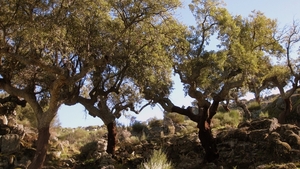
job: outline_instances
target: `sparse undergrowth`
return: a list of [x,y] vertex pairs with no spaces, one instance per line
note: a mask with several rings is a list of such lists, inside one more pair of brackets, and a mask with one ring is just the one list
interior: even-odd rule
[[157,150],[153,150],[153,152],[151,156],[147,161],[142,163],[142,164],[138,166],[138,169],[172,169],[173,167],[171,163],[170,161],[169,163],[166,153],[161,149]]
[[[74,129],[68,128],[54,127],[51,132],[54,138],[50,140],[51,146],[49,150],[56,153],[61,151],[59,158],[49,158],[48,165],[63,168],[69,168],[61,165],[63,161],[73,161],[69,163],[80,165],[76,169],[87,167],[93,169],[106,164],[112,164],[115,169],[127,168],[134,168],[139,167],[139,169],[158,168],[152,166],[163,166],[175,168],[185,166],[186,168],[193,169],[199,167],[201,160],[194,164],[192,159],[201,159],[205,156],[197,135],[198,133],[197,123],[186,119],[186,117],[175,113],[166,114],[167,120],[171,119],[174,129],[175,133],[165,133],[166,125],[165,119],[159,119],[153,118],[146,122],[135,121],[129,127],[118,126],[117,145],[117,154],[114,159],[109,155],[105,154],[105,149],[101,153],[95,148],[99,147],[99,140],[107,140],[107,131],[105,126],[91,126],[87,128],[78,127]],[[219,146],[233,147],[235,151],[258,149],[256,153],[259,153],[261,159],[266,159],[273,158],[264,155],[264,149],[268,149],[269,145],[259,145],[265,148],[260,150],[259,147],[244,147],[250,143],[244,141],[250,139],[266,140],[258,138],[264,130],[257,130],[249,132],[245,132],[237,127],[240,123],[249,123],[249,121],[243,121],[242,116],[242,110],[231,107],[230,112],[220,111],[215,115],[212,121],[212,126],[216,136],[221,133],[226,133],[233,136],[229,141],[220,142]],[[267,110],[263,111],[258,109],[264,107],[252,102],[247,103],[250,111],[259,112],[257,117],[264,119],[270,115]],[[221,154],[228,150],[220,148],[221,155],[223,159],[231,160],[230,167],[239,166],[239,161],[234,161],[235,154]],[[263,163],[263,161],[259,161],[259,167],[264,168],[285,167],[291,165],[279,163],[277,164],[275,159],[275,163]],[[247,136],[247,139],[236,140],[242,136]],[[293,134],[293,139],[300,139]],[[235,159],[240,161],[243,164],[243,159]],[[107,157],[108,161],[101,161]],[[298,167],[299,163],[292,163]],[[236,146],[243,146],[235,149]]]

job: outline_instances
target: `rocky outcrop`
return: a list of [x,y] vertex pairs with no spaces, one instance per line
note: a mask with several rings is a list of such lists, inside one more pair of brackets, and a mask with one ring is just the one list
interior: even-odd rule
[[[297,168],[300,160],[300,127],[290,124],[279,124],[276,118],[269,119],[265,118],[240,123],[236,128],[213,129],[216,140],[220,156],[218,160],[214,163],[204,163],[205,153],[198,138],[198,133],[194,130],[188,130],[189,126],[178,127],[178,124],[171,123],[170,119],[161,123],[153,123],[144,133],[144,137],[138,137],[130,132],[130,130],[119,130],[119,142],[117,146],[117,150],[114,156],[106,153],[107,136],[105,135],[83,146],[80,150],[80,154],[64,158],[60,155],[64,150],[64,145],[68,145],[55,138],[49,141],[56,144],[55,149],[49,150],[48,159],[58,162],[59,166],[53,168],[71,168],[78,169],[85,168],[94,169],[98,168],[103,169],[135,168],[149,158],[153,150],[161,149],[165,152],[175,168],[193,169],[202,168],[206,169],[213,168],[221,168],[225,169],[240,168],[258,169],[269,168]],[[0,169],[12,167],[26,168],[29,164],[35,150],[28,148],[33,145],[25,145],[24,140],[28,140],[34,132],[29,132],[16,124],[12,126],[5,125],[10,129],[8,133],[0,136],[0,148],[1,153],[6,155],[0,158]],[[45,166],[50,168],[54,166]]]
[[217,136],[218,146],[220,153],[219,163],[220,163],[226,166],[238,166],[238,168],[255,168],[258,166],[271,163],[284,163],[296,161],[299,161],[300,153],[299,144],[300,146],[300,138],[299,136],[300,128],[294,125],[288,124],[280,125],[275,117],[274,119],[264,119],[254,120],[250,122],[244,122],[239,125],[238,128],[227,129],[218,133]]
[[[159,131],[159,126],[153,126],[149,129],[148,136],[139,142],[124,144],[125,139],[120,144],[114,158],[104,153],[100,156],[94,153],[96,150],[87,151],[89,155],[89,158],[96,159],[94,167],[102,168],[109,167],[113,167],[118,168],[120,165],[126,168],[135,168],[150,157],[154,149],[158,150],[161,148],[166,152],[169,159],[176,168],[192,169],[203,168],[211,169],[220,168],[226,169],[239,168],[259,169],[266,168],[297,168],[297,165],[300,160],[300,128],[295,125],[288,124],[280,125],[275,117],[271,119],[259,119],[240,123],[237,128],[230,128],[214,130],[220,156],[218,160],[214,163],[204,163],[204,151],[199,140],[196,132],[192,132],[187,134],[166,134],[164,129],[168,126],[165,122]],[[89,167],[94,168],[89,164],[85,164],[81,163],[81,167]],[[94,143],[93,147],[99,147],[98,143]]]
[[[35,150],[31,148],[32,144],[27,145],[30,147],[26,147],[26,144],[24,140],[28,139],[28,136],[26,136],[25,131],[23,125],[17,124],[16,116],[16,112],[14,110],[14,106],[12,109],[11,105],[13,104],[6,105],[0,104],[0,154],[1,152],[0,161],[0,169],[13,168],[27,168],[27,167],[30,163],[31,155],[34,154],[29,152]],[[36,132],[35,134],[35,139],[36,137]]]

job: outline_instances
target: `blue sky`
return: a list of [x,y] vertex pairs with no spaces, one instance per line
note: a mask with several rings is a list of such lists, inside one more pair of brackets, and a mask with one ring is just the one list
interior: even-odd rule
[[[283,27],[288,24],[291,24],[293,20],[300,20],[300,0],[234,0],[224,0],[226,7],[231,14],[236,15],[241,15],[246,18],[253,10],[258,10],[264,13],[268,17],[273,19],[277,19],[280,27]],[[74,128],[79,126],[102,125],[103,123],[100,118],[95,118],[89,115],[85,111],[84,107],[79,104],[74,106],[63,106],[59,109],[58,114],[59,120],[62,127],[70,127]],[[174,83],[174,88],[173,92],[170,97],[171,101],[178,106],[190,106],[193,99],[184,96],[183,88],[178,76],[173,77]],[[149,107],[145,109],[137,116],[137,120],[144,121],[150,118],[156,117],[157,118],[163,118],[163,110],[158,106],[153,108]],[[190,25],[194,24],[194,19],[187,6],[191,1],[182,1],[185,8],[178,11],[176,16],[183,24]],[[125,117],[121,117],[119,121],[126,124],[129,122]]]

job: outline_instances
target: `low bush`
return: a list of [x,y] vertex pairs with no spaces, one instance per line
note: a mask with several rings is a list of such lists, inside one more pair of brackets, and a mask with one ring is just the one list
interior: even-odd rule
[[131,129],[132,133],[140,134],[144,133],[143,132],[147,127],[148,126],[144,123],[142,123],[137,121],[135,122],[131,125]]
[[155,118],[152,118],[148,120],[148,125],[151,127],[149,128],[161,126],[163,125],[163,120]]
[[171,119],[172,119],[173,122],[179,124],[180,124],[184,122],[186,117],[183,115],[176,113],[167,113],[169,114],[165,114],[165,116]]
[[256,102],[250,102],[248,105],[248,110],[251,112],[258,110],[262,109],[261,108],[261,105],[255,101]]
[[152,155],[151,156],[149,160],[141,164],[138,168],[139,169],[172,169],[173,167],[171,163],[171,162],[168,161],[167,156],[161,149],[157,150],[154,150]]
[[228,126],[235,127],[240,123],[241,119],[240,113],[239,110],[232,110],[229,112],[224,112],[226,113],[219,112],[218,111],[214,117],[213,116],[212,123],[214,128],[220,128]]

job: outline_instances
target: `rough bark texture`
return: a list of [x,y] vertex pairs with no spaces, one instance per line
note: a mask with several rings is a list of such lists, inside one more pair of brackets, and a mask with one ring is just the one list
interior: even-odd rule
[[108,137],[107,152],[108,153],[113,155],[115,154],[116,140],[116,124],[114,121],[112,122],[108,124],[107,123]]
[[228,105],[224,104],[222,105],[223,109],[227,112],[230,112],[230,109]]
[[202,145],[205,150],[206,156],[206,160],[207,162],[211,162],[217,159],[218,159],[219,155],[219,152],[218,154],[216,143],[214,139],[211,131],[210,124],[211,118],[214,114],[213,111],[211,115],[209,115],[209,107],[204,107],[203,109],[199,109],[199,111],[198,115],[193,114],[189,107],[186,109],[180,108],[176,106],[175,105],[172,109],[172,112],[176,112],[180,114],[188,116],[191,120],[195,121],[198,125],[197,125],[199,129],[199,133],[198,135]]
[[246,120],[250,120],[251,118],[251,113],[248,109],[246,104],[244,102],[236,100],[236,103],[238,107],[241,107],[244,112],[244,117]]
[[285,108],[284,112],[283,112],[279,114],[279,118],[278,119],[279,123],[283,124],[286,123],[286,119],[287,117],[290,113],[292,109],[292,104],[291,97],[286,98],[284,100],[285,104]]
[[42,169],[44,161],[45,161],[47,150],[48,145],[48,141],[50,137],[49,126],[47,127],[45,127],[38,129],[38,137],[36,145],[37,146],[35,155],[31,163],[28,168],[29,169]]
[[260,105],[261,104],[261,100],[259,95],[256,95],[255,98],[256,102]]

